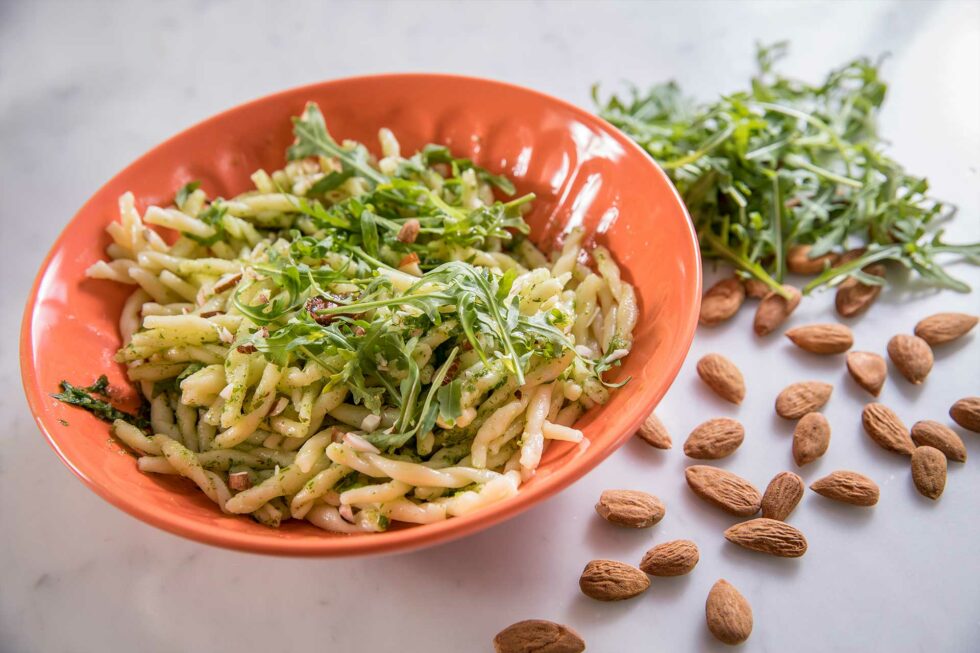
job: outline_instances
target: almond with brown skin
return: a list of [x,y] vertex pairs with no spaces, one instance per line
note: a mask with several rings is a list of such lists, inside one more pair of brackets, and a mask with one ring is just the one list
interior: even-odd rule
[[591,598],[602,601],[616,601],[628,599],[636,596],[645,591],[650,585],[650,580],[641,570],[628,564],[616,561],[599,559],[589,562],[584,569],[580,578],[580,588],[583,593]]
[[798,422],[794,431],[792,450],[794,460],[798,466],[803,466],[821,457],[828,450],[831,433],[829,422],[822,414],[815,412],[804,415]]
[[746,517],[753,516],[760,510],[761,496],[757,489],[748,481],[726,470],[706,465],[696,465],[686,468],[685,475],[688,485],[697,496],[735,516]]
[[688,457],[705,460],[714,460],[726,457],[732,453],[740,446],[744,439],[744,427],[736,420],[729,418],[715,418],[698,425],[689,435],[684,445],[684,452]]
[[943,344],[958,339],[974,328],[978,322],[978,317],[968,314],[952,312],[944,312],[927,317],[916,324],[914,331],[916,336],[920,337],[931,346]]
[[838,324],[813,324],[790,329],[785,334],[792,342],[805,351],[817,354],[838,354],[847,351],[853,344],[853,335],[851,329],[844,325]]
[[833,391],[833,385],[817,381],[806,381],[792,384],[784,389],[777,397],[775,404],[776,413],[785,419],[798,419],[806,414],[817,410],[827,403]]
[[[839,285],[835,298],[835,304],[838,314],[844,317],[854,317],[868,308],[882,291],[882,285],[868,284],[859,281],[851,276]],[[867,274],[881,277],[885,277],[885,267],[880,264],[871,264],[862,269]]]
[[869,478],[856,472],[843,470],[834,472],[814,482],[809,488],[815,492],[827,498],[852,505],[867,507],[875,505],[878,501],[880,492],[877,484]]
[[788,471],[777,474],[770,482],[766,489],[761,502],[762,517],[775,520],[784,521],[795,508],[803,497],[805,487],[803,481],[798,475]]
[[925,379],[931,370],[934,362],[933,352],[927,342],[917,336],[899,334],[890,339],[887,346],[887,351],[892,361],[901,374],[912,384],[921,384]]
[[819,274],[827,267],[832,267],[839,256],[833,253],[828,253],[818,257],[810,258],[810,253],[812,249],[812,245],[796,245],[789,248],[786,258],[786,264],[789,271],[795,274],[805,275],[809,276]]
[[537,619],[532,619],[518,622],[509,626],[497,634],[493,641],[495,653],[580,653],[585,651],[585,642],[577,632],[566,626],[549,621]]
[[660,577],[670,577],[684,575],[691,572],[699,561],[699,551],[697,545],[691,540],[675,540],[662,543],[648,550],[640,563],[639,568],[649,575]]
[[755,299],[760,299],[766,296],[771,290],[769,286],[758,279],[753,277],[743,281],[746,296]]
[[966,447],[956,432],[947,426],[938,422],[930,420],[922,420],[914,424],[911,430],[911,438],[918,447],[929,446],[940,450],[950,461],[965,462],[967,455]]
[[655,448],[662,449],[670,449],[672,446],[672,439],[660,419],[652,412],[641,425],[635,435],[647,444]]
[[768,293],[760,302],[755,315],[753,327],[757,336],[765,336],[781,326],[799,304],[801,296],[799,291],[791,286],[785,285],[782,287],[792,295],[787,299],[774,292]]
[[914,451],[911,458],[911,466],[913,482],[919,493],[928,498],[935,500],[940,497],[946,484],[947,466],[946,456],[939,450],[930,446],[921,446]]
[[656,497],[641,491],[629,490],[607,490],[602,493],[598,502],[595,507],[597,513],[611,523],[630,528],[648,528],[662,520],[665,514],[665,505]]
[[745,291],[739,279],[735,278],[728,278],[720,281],[712,286],[703,296],[700,311],[700,323],[707,326],[717,325],[731,318],[738,310],[744,301]]
[[910,436],[909,430],[893,410],[880,403],[871,403],[864,406],[862,413],[862,426],[869,437],[886,450],[905,455],[910,455],[915,450],[915,445]]
[[748,549],[780,557],[797,558],[803,556],[807,549],[807,541],[801,532],[794,527],[782,521],[762,517],[733,525],[724,532],[725,538],[733,543]]
[[711,353],[701,358],[698,362],[696,368],[698,374],[702,381],[707,385],[720,397],[734,404],[740,404],[745,397],[745,386],[744,379],[739,369],[731,360],[717,353]]
[[950,416],[957,424],[966,429],[975,432],[980,433],[980,397],[966,397],[955,402],[949,411]]
[[846,362],[849,373],[858,385],[874,396],[879,395],[887,376],[887,365],[884,358],[876,353],[860,351],[854,351],[847,354]]
[[753,617],[751,607],[747,600],[733,585],[723,579],[716,582],[708,594],[705,607],[706,615],[706,623],[709,630],[718,640],[726,644],[733,645],[739,644],[747,640],[751,633],[753,626]]

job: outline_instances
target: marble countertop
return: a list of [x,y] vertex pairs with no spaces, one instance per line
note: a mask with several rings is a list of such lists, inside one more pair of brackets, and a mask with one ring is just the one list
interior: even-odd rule
[[[859,411],[867,397],[850,382],[839,359],[812,359],[778,338],[761,342],[750,335],[750,311],[721,328],[699,331],[689,359],[659,411],[678,443],[698,421],[728,414],[747,424],[746,444],[724,465],[763,487],[774,473],[790,467],[790,425],[773,416],[772,399],[787,380],[815,377],[834,382],[838,388],[826,411],[835,432],[829,454],[801,472],[808,482],[836,468],[858,468],[880,482],[883,499],[872,511],[838,506],[809,493],[792,519],[809,537],[810,550],[802,560],[769,559],[727,545],[720,532],[733,521],[696,500],[685,487],[682,451],[656,452],[632,441],[567,491],[511,521],[461,541],[404,555],[343,560],[288,560],[229,552],[186,541],[131,519],[86,490],[56,458],[34,425],[20,387],[15,340],[24,299],[43,254],[70,216],[98,186],[151,145],[218,110],[279,89],[328,78],[392,70],[448,71],[497,78],[539,89],[588,107],[591,83],[652,82],[674,77],[703,98],[742,85],[751,71],[754,41],[793,40],[787,71],[811,77],[855,55],[891,52],[883,71],[892,85],[882,121],[896,157],[932,180],[935,193],[960,205],[961,216],[950,228],[951,240],[980,240],[980,4],[945,2],[792,3],[415,3],[219,2],[113,3],[0,2],[0,247],[5,265],[0,280],[1,413],[8,416],[0,442],[0,650],[10,653],[96,651],[398,651],[436,653],[489,651],[492,635],[513,621],[536,616],[574,625],[598,652],[722,650],[704,628],[703,603],[709,587],[721,576],[736,584],[753,604],[756,627],[745,651],[975,651],[980,641],[980,520],[980,436],[965,433],[970,461],[951,465],[947,491],[936,504],[914,493],[906,460],[879,450],[861,433]],[[623,604],[600,604],[581,596],[576,581],[585,562],[601,556],[635,562],[653,544],[682,536],[699,542],[703,559],[691,576],[655,581],[646,595]],[[935,370],[923,387],[913,387],[892,374],[882,396],[907,422],[944,416],[953,399],[980,391],[980,334],[938,351]],[[858,348],[882,350],[888,337],[938,309],[980,311],[978,294],[930,293],[904,304],[918,289],[900,285],[886,292],[871,313],[854,322]],[[667,519],[649,531],[629,532],[605,525],[591,508],[601,490],[622,485],[651,491],[666,501]],[[693,370],[697,357],[711,351],[724,351],[746,371],[748,396],[741,408],[723,404],[700,385]],[[797,324],[832,318],[830,294],[806,301],[792,319]],[[957,273],[980,286],[980,269],[957,266]]]

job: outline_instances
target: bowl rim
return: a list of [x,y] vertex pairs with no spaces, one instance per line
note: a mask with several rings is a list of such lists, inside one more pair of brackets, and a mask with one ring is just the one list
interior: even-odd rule
[[[649,154],[617,128],[600,117],[570,102],[524,86],[483,77],[445,73],[407,72],[391,72],[329,79],[288,88],[242,102],[198,121],[156,144],[112,176],[95,191],[65,224],[40,265],[27,299],[21,323],[19,352],[22,383],[32,416],[49,445],[61,460],[87,487],[109,503],[141,521],[173,534],[208,545],[250,553],[295,557],[334,557],[403,552],[449,542],[488,528],[531,508],[569,486],[597,466],[632,436],[648,412],[652,411],[675,380],[689,352],[697,323],[702,290],[702,262],[695,229],[686,206],[676,188],[661,167]],[[436,523],[399,529],[397,539],[376,534],[353,535],[345,537],[328,536],[315,541],[266,538],[257,538],[253,534],[209,526],[165,511],[152,510],[152,506],[106,488],[86,475],[61,449],[47,422],[49,409],[42,403],[43,391],[36,391],[38,384],[33,353],[33,320],[41,284],[56,254],[65,248],[67,232],[75,221],[114,180],[187,133],[205,127],[245,108],[301,93],[314,93],[334,85],[370,80],[380,83],[408,79],[474,82],[526,93],[558,106],[591,127],[604,130],[623,147],[641,154],[654,168],[668,188],[687,223],[688,243],[696,265],[692,302],[683,321],[683,339],[688,344],[682,353],[675,354],[662,391],[650,395],[640,416],[616,438],[600,449],[585,463],[565,465],[529,489],[522,488],[516,496],[465,516],[455,517]]]

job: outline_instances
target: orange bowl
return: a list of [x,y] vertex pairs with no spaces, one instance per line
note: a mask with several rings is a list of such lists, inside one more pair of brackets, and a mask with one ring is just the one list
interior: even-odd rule
[[[688,353],[699,310],[701,283],[699,251],[690,219],[677,192],[653,160],[620,132],[592,114],[557,99],[513,85],[475,78],[426,74],[395,74],[337,80],[289,90],[241,105],[198,124],[154,148],[101,187],[69,223],[43,263],[26,306],[20,341],[23,384],[34,416],[56,453],[84,483],[113,505],[150,524],[200,542],[258,553],[305,556],[334,556],[403,550],[442,542],[483,529],[531,507],[583,476],[624,442],[664,395]],[[374,144],[379,127],[391,127],[407,153],[433,141],[513,179],[519,191],[538,195],[529,219],[534,240],[548,251],[571,225],[584,225],[590,239],[608,247],[637,292],[641,314],[635,332],[635,347],[616,376],[632,380],[613,394],[610,402],[587,413],[578,423],[591,445],[586,449],[555,441],[547,451],[536,476],[513,498],[468,515],[429,525],[400,527],[380,534],[344,535],[325,532],[305,522],[290,521],[278,529],[267,528],[246,517],[224,515],[187,480],[139,473],[134,458],[111,440],[105,423],[50,397],[62,379],[85,384],[105,372],[114,386],[128,388],[123,368],[112,360],[120,342],[116,324],[127,289],[111,282],[84,278],[84,269],[102,257],[109,240],[103,228],[117,216],[117,198],[127,190],[135,193],[138,209],[171,202],[176,189],[189,180],[201,180],[208,195],[229,197],[249,189],[251,172],[282,168],[285,149],[292,140],[290,117],[300,114],[307,100],[318,102],[334,136]],[[134,391],[120,400],[136,403]]]

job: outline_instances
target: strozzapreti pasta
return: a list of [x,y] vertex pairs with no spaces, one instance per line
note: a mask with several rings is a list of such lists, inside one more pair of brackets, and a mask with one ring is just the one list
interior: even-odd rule
[[602,376],[630,351],[637,310],[635,295],[608,251],[598,246],[584,253],[580,229],[567,232],[561,250],[548,257],[529,242],[523,216],[534,196],[497,200],[515,194],[512,184],[433,144],[406,159],[391,131],[380,130],[381,159],[374,159],[362,144],[333,140],[315,104],[294,120],[295,141],[283,170],[253,174],[254,190],[229,199],[210,198],[193,182],[181,188],[171,207],[151,206],[140,216],[131,193],[119,198],[120,218],[109,226],[108,260],[92,264],[87,275],[132,286],[118,322],[123,345],[116,356],[149,404],[147,420],[114,419],[111,432],[139,455],[138,466],[144,473],[184,475],[228,514],[248,515],[270,527],[292,517],[340,533],[384,531],[392,521],[423,524],[463,515],[515,495],[536,470],[551,440],[588,445],[574,425],[583,412],[606,401],[612,388]]

